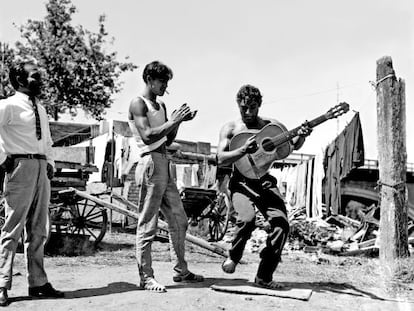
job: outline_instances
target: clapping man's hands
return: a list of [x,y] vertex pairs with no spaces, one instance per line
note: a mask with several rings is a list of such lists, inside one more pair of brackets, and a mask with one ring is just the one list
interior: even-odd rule
[[194,119],[195,115],[196,115],[197,111],[191,111],[189,106],[185,103],[178,109],[173,111],[171,115],[171,120],[175,122],[179,122],[188,121]]

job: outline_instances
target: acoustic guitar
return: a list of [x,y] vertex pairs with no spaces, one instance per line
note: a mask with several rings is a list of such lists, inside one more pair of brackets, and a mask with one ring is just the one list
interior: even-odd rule
[[[245,155],[234,163],[238,171],[245,177],[251,179],[259,179],[266,174],[270,166],[275,160],[279,160],[285,158],[293,151],[293,147],[289,140],[297,136],[301,126],[299,126],[289,131],[287,131],[276,124],[270,123],[264,127],[259,131],[252,130],[239,133],[230,140],[229,151],[237,149],[244,145],[247,139],[254,135],[259,149],[254,153]],[[312,128],[330,119],[336,118],[349,110],[349,105],[344,102],[331,108],[324,114],[310,121],[303,123]]]

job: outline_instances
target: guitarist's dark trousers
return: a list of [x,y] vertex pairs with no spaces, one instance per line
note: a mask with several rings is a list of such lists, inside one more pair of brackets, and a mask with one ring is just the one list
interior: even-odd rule
[[[266,282],[271,281],[273,273],[276,269],[279,262],[283,247],[286,241],[289,231],[289,226],[285,204],[280,196],[276,179],[270,175],[263,176],[261,180],[253,180],[244,178],[241,174],[235,171],[230,181],[229,187],[233,204],[236,214],[236,228],[231,248],[229,252],[230,258],[237,263],[241,260],[246,243],[251,236],[252,231],[255,229],[255,205],[266,219],[270,225],[265,248],[260,252],[261,261],[258,268],[257,276]],[[263,186],[265,180],[267,185]]]

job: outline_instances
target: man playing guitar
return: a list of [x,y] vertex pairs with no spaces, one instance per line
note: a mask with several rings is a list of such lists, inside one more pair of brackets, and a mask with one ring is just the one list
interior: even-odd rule
[[[273,273],[276,269],[289,231],[289,226],[285,204],[278,189],[275,178],[268,174],[257,179],[245,178],[234,165],[232,176],[229,183],[229,188],[233,205],[237,215],[236,228],[229,256],[222,264],[223,271],[227,273],[233,273],[242,257],[246,243],[255,227],[255,206],[263,214],[270,226],[266,246],[260,254],[261,259],[255,279],[255,283],[260,286],[273,289],[282,287],[272,279]],[[283,124],[275,120],[257,116],[262,102],[262,97],[259,89],[251,85],[244,85],[239,90],[236,98],[241,115],[241,119],[227,123],[222,127],[217,152],[218,166],[225,166],[233,163],[244,157],[254,153],[259,149],[254,135],[246,139],[245,143],[235,149],[230,148],[231,139],[236,135],[246,131],[259,131],[270,123],[274,124],[287,131]],[[298,135],[286,143],[291,152],[302,147],[306,137],[311,133],[312,129],[305,124],[297,131]]]

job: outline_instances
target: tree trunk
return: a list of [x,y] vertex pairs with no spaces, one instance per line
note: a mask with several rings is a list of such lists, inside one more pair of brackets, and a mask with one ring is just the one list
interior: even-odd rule
[[58,111],[58,107],[54,106],[56,107],[53,107],[53,115],[54,121],[58,121],[59,117]]
[[377,61],[377,71],[376,75],[377,81],[377,134],[379,169],[380,201],[381,212],[380,221],[380,234],[379,239],[381,265],[388,270],[392,265],[396,258],[405,257],[409,256],[408,245],[407,220],[406,179],[406,125],[405,102],[405,82],[401,79],[397,80],[393,69],[391,57],[385,56]]

